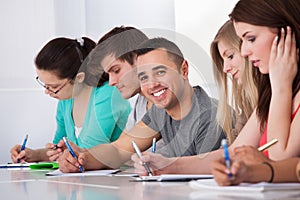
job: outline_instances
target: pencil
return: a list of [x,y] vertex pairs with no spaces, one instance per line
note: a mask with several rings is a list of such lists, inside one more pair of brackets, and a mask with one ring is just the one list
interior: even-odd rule
[[278,139],[274,138],[276,139],[274,139],[263,145],[258,148],[258,151],[263,151],[267,149],[273,145],[277,142],[278,142]]

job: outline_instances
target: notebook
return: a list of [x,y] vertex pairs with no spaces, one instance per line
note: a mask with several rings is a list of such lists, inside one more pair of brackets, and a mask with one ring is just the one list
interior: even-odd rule
[[0,164],[0,168],[29,168],[30,164],[33,164],[31,163],[9,163],[7,164]]
[[258,192],[275,191],[296,190],[300,190],[300,183],[270,183],[262,182],[253,184],[249,183],[243,183],[239,185],[235,186],[220,186],[216,183],[214,179],[205,180],[204,178],[204,180],[200,180],[192,181],[189,183],[190,187],[194,188],[194,189],[218,191],[227,192]]
[[84,171],[82,174],[81,172],[77,173],[65,173],[61,172],[58,168],[57,170],[52,171],[45,174],[47,176],[99,176],[108,175],[116,173],[120,171],[119,169],[109,170],[98,170],[88,171]]
[[53,169],[58,169],[59,167],[58,163],[56,162],[41,162],[37,163],[31,164],[30,163],[29,168],[34,170],[39,169],[41,170],[46,169],[46,170]]
[[2,164],[1,163],[0,168],[22,168],[39,169],[47,169],[45,170],[54,169],[58,169],[59,167],[57,162],[26,162],[24,163],[14,163]]
[[165,181],[187,181],[199,179],[212,179],[213,177],[212,175],[208,174],[207,175],[201,174],[161,174],[163,175],[155,176],[141,176],[133,178],[133,181],[160,181],[158,182]]

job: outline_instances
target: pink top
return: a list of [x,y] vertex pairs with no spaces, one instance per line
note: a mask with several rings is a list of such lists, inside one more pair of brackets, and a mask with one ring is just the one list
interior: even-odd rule
[[[266,124],[266,127],[261,137],[260,142],[260,146],[261,146],[267,143],[267,133],[268,127]],[[293,120],[298,111],[300,107],[300,103],[297,108],[293,114],[292,115],[292,120]],[[268,150],[267,150],[263,152],[267,157],[269,157]]]

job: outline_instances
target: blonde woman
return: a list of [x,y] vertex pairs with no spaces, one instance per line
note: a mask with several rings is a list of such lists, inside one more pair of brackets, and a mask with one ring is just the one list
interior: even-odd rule
[[[240,38],[236,35],[232,21],[229,20],[220,28],[211,44],[210,50],[213,63],[213,67],[214,77],[217,83],[219,95],[219,100],[217,114],[217,120],[225,132],[230,144],[232,143],[247,121],[250,117],[257,103],[257,95],[256,80],[252,77],[255,77],[255,73],[259,73],[252,67],[248,59],[242,57],[240,53],[240,48],[241,42]],[[231,104],[235,112],[234,114],[228,105]],[[236,119],[234,124],[232,123],[232,119]]]

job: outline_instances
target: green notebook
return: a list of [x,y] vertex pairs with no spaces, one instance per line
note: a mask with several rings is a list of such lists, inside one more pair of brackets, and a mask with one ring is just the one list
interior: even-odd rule
[[29,165],[29,168],[34,170],[37,169],[58,169],[59,167],[58,163],[56,162],[41,162],[37,163]]

